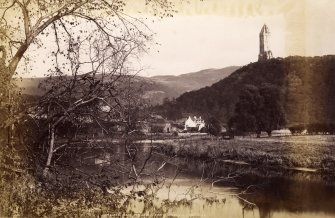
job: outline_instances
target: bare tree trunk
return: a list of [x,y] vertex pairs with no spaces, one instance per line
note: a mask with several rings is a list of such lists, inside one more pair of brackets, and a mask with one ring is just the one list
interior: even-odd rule
[[49,148],[47,160],[45,167],[43,171],[43,175],[45,178],[48,174],[51,163],[52,158],[54,149],[55,137],[55,130],[54,126],[51,126],[50,131]]
[[[11,98],[10,81],[8,81],[7,99],[8,99],[8,114],[7,119],[10,119],[12,111]],[[11,145],[12,143],[12,137],[13,123],[11,126],[10,124],[7,128],[8,141],[8,145]]]
[[[0,73],[4,75],[4,81],[3,81],[7,87],[7,89],[4,94],[6,93],[8,102],[8,114],[7,119],[10,119],[12,115],[13,110],[11,91],[11,84],[12,78],[15,72],[17,67],[20,60],[23,56],[23,53],[27,50],[27,46],[22,45],[19,50],[11,61],[7,68],[6,64],[7,52],[4,46],[0,46],[0,53],[1,51],[2,55],[0,58]],[[7,127],[7,141],[9,145],[11,145],[13,141],[14,136],[13,132],[16,125],[12,124]]]

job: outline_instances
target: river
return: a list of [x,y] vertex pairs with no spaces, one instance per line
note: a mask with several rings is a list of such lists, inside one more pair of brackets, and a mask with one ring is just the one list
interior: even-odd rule
[[[335,217],[335,183],[334,177],[315,172],[285,171],[278,171],[274,169],[264,169],[260,166],[256,167],[240,165],[211,160],[203,161],[178,158],[160,153],[155,145],[143,144],[145,145],[135,145],[127,151],[124,146],[119,146],[90,149],[90,153],[84,149],[76,151],[70,162],[75,168],[88,173],[104,172],[114,179],[112,185],[119,185],[128,182],[130,177],[135,177],[138,173],[144,181],[153,181],[156,177],[162,182],[157,187],[152,207],[160,210],[148,210],[142,200],[133,200],[128,209],[138,217],[142,214],[160,217],[225,217],[238,218],[242,217],[271,218],[308,217],[312,218]],[[165,199],[179,203],[169,207],[162,206]],[[130,162],[134,164],[136,171],[132,169]],[[142,189],[139,184],[136,189]],[[123,191],[127,192],[129,187]],[[91,163],[84,165],[81,163]]]

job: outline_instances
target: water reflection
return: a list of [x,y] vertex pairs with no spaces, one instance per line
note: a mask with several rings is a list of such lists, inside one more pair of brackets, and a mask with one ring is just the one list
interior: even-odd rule
[[[304,217],[308,214],[313,214],[313,217],[323,217],[327,214],[334,217],[335,215],[335,187],[331,185],[327,185],[316,182],[295,180],[294,178],[277,178],[279,177],[271,178],[253,178],[250,176],[244,176],[240,179],[256,185],[253,194],[248,195],[244,195],[245,198],[255,203],[258,207],[260,215],[260,218],[271,217],[277,217],[277,213],[283,216],[287,214]],[[298,173],[296,177],[300,176]]]
[[[173,159],[156,151],[154,151],[146,163],[145,174],[150,175],[153,171],[167,178],[164,185],[156,192],[152,207],[162,209],[165,217],[245,217],[273,218],[280,217],[335,217],[335,186],[324,182],[321,174],[313,173],[272,170],[210,161],[193,161],[185,159]],[[72,159],[72,164],[80,167],[79,161],[86,163],[80,170],[94,173],[103,170],[120,184],[128,179],[132,172],[129,165],[130,156],[124,146],[115,146],[108,149],[97,149],[90,153],[78,152],[76,158]],[[147,145],[141,146],[137,145],[134,149],[138,154],[132,163],[135,163],[137,169],[141,168],[147,159],[152,147]],[[183,197],[192,201],[191,206],[182,204],[164,208],[164,198],[173,201],[180,201]],[[130,208],[134,213],[144,213],[144,201],[134,200]],[[253,209],[245,202],[251,202],[256,205]],[[190,188],[196,187],[191,193]],[[178,172],[176,179],[172,181]]]

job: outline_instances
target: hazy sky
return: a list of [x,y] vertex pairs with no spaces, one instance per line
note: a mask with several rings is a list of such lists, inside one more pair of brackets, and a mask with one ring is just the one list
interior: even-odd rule
[[202,16],[177,16],[171,19],[165,19],[152,25],[152,29],[157,33],[156,40],[161,45],[143,58],[143,65],[147,66],[146,71],[146,75],[168,74],[180,74],[210,68],[220,68],[233,65],[244,65],[252,62],[257,61],[259,49],[259,33],[262,26],[266,23],[269,27],[271,32],[270,45],[275,57],[281,56],[285,56],[285,21],[282,16],[257,17],[247,18],[235,18],[220,16],[200,15]]
[[[148,24],[156,34],[155,40],[161,45],[153,47],[151,51],[142,57],[141,66],[145,68],[142,75],[148,76],[169,74],[174,75],[196,71],[209,68],[221,68],[233,65],[243,65],[257,61],[259,49],[259,32],[265,22],[271,31],[270,46],[274,57],[285,57],[291,55],[301,55],[310,56],[330,54],[335,54],[335,1],[331,0],[227,0],[192,0],[187,3],[183,3],[179,0],[175,0],[178,15]],[[129,0],[129,13],[135,13],[145,7],[136,0]],[[39,65],[33,73],[25,76],[42,76],[45,72],[45,67]],[[43,59],[43,51],[37,59]]]
[[151,27],[157,34],[156,40],[162,45],[158,47],[159,52],[152,52],[143,58],[143,62],[148,68],[145,75],[178,74],[190,72],[208,68],[219,68],[234,65],[243,65],[257,61],[259,49],[259,32],[265,22],[271,31],[270,46],[274,57],[284,57],[292,55],[314,56],[318,55],[335,54],[335,0],[269,0],[265,1],[259,0],[206,0],[202,2],[196,0],[189,4],[180,5],[180,13],[172,19],[166,19],[156,23]]

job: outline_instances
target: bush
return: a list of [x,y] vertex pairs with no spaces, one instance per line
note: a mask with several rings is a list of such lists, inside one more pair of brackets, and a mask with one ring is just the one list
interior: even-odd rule
[[221,132],[221,125],[219,120],[213,117],[208,120],[208,133],[215,136],[219,136],[219,135]]

